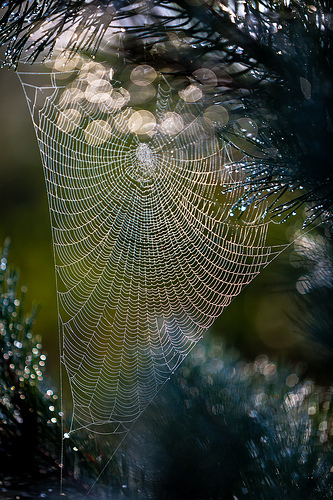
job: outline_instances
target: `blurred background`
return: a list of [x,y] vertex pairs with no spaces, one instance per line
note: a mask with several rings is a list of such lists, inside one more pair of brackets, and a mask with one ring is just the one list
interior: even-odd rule
[[[123,497],[130,488],[145,496],[143,484],[148,481],[158,499],[213,498],[268,498],[332,498],[331,475],[333,467],[328,458],[332,439],[330,400],[332,396],[333,324],[332,320],[333,260],[331,230],[323,225],[309,232],[301,229],[305,216],[303,206],[297,215],[291,217],[283,224],[271,224],[268,244],[290,243],[289,247],[240,293],[216,321],[207,337],[199,345],[138,421],[134,431],[107,468],[103,480],[107,488],[115,484]],[[15,395],[11,379],[3,393],[12,395],[12,414],[20,398],[41,413],[32,423],[30,411],[21,403],[22,422],[13,418],[17,439],[12,443],[14,467],[18,456],[22,456],[21,470],[25,471],[31,457],[36,456],[36,484],[40,484],[41,471],[50,473],[46,491],[51,482],[58,483],[59,445],[61,439],[59,398],[53,393],[59,385],[59,360],[57,310],[51,233],[42,166],[33,127],[23,92],[15,72],[5,68],[0,71],[0,247],[7,236],[11,239],[9,263],[20,270],[20,284],[28,287],[26,313],[37,303],[39,310],[33,334],[42,336],[43,352],[48,354],[45,377],[50,389],[34,393],[26,381],[25,394]],[[117,439],[97,439],[87,432],[64,441],[68,478],[87,488],[97,477],[111,455]],[[300,108],[288,106],[284,85],[278,79],[282,109],[276,128],[282,127],[281,140],[296,141],[289,120],[292,115],[305,123],[305,144],[311,152],[312,169],[317,172],[316,149],[311,138],[307,143],[309,116],[313,115],[307,97],[302,95]],[[146,46],[128,42],[127,57],[140,60]],[[292,52],[295,47],[282,39],[289,30],[277,28],[276,36],[282,48],[286,43]],[[44,442],[53,443],[53,458],[39,454]],[[275,94],[268,93],[274,113],[278,115]],[[289,28],[289,12],[282,11],[281,20]],[[293,123],[299,130],[298,140],[303,141],[303,124]],[[26,446],[22,452],[22,423],[25,425]],[[293,159],[293,149],[286,148],[286,157]],[[304,50],[300,36],[299,53],[311,53]],[[308,156],[306,148],[299,148],[303,156]],[[311,481],[312,487],[310,495],[305,491]],[[325,491],[321,480],[327,480],[328,486]],[[307,181],[311,188],[313,171]],[[32,483],[30,467],[27,484]],[[197,1],[185,3],[195,8]],[[215,485],[218,489],[214,492],[208,488]],[[161,59],[170,54],[162,51]],[[319,130],[314,120],[312,129]],[[315,12],[310,4],[308,12]],[[326,164],[322,176],[326,178]],[[188,78],[185,69],[182,78]],[[290,97],[290,103],[298,102]]]

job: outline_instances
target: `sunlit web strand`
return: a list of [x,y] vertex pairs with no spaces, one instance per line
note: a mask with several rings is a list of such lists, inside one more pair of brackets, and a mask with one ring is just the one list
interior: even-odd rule
[[[268,225],[260,218],[266,207],[249,208],[240,221],[233,221],[229,214],[242,193],[242,171],[227,168],[233,161],[234,147],[204,124],[205,107],[180,97],[164,77],[158,75],[154,83],[157,98],[150,100],[145,111],[131,108],[126,92],[110,84],[108,68],[81,60],[70,79],[63,80],[61,71],[41,67],[34,75],[19,74],[30,105],[43,161],[53,234],[62,345],[61,357],[69,378],[74,404],[72,430],[84,427],[103,432],[107,423],[111,432],[126,432],[188,353],[229,303],[282,249],[265,246]],[[112,107],[122,95],[125,99],[120,107]],[[95,85],[94,94],[88,86]]]

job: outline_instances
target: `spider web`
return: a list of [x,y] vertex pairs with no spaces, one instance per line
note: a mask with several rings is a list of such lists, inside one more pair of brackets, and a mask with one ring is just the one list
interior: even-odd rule
[[60,63],[58,59],[28,68],[23,65],[18,73],[26,95],[35,127],[43,162],[53,236],[61,342],[61,360],[67,372],[73,399],[73,415],[71,431],[83,427],[99,432],[123,433],[129,429],[162,386],[229,303],[283,248],[266,246],[268,223],[263,219],[265,204],[245,208],[240,220],[233,216],[233,208],[243,194],[244,166],[249,158],[218,132],[228,118],[228,109],[221,104],[206,108],[199,86],[192,85],[177,93],[170,79],[147,66],[131,73],[139,98],[150,93],[145,104],[133,106],[133,88],[126,90],[121,83],[112,79],[112,69],[106,64],[96,63],[75,55]]

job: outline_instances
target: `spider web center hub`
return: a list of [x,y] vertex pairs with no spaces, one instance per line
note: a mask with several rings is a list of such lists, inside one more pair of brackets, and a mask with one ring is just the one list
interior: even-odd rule
[[144,188],[152,185],[158,174],[157,161],[156,163],[157,158],[156,158],[152,149],[145,143],[141,143],[136,147],[135,152],[133,159],[132,168],[129,169],[128,173],[133,181],[141,187]]

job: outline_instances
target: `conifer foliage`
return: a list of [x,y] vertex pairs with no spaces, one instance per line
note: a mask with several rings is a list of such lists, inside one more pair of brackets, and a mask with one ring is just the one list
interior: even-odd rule
[[[35,61],[40,55],[43,59],[51,53],[59,36],[70,29],[72,34],[68,39],[68,50],[82,50],[95,57],[108,27],[116,25],[121,33],[121,55],[127,63],[148,62],[158,69],[169,63],[177,63],[179,76],[186,77],[199,84],[205,83],[197,79],[195,72],[208,57],[212,66],[217,67],[225,74],[211,96],[214,103],[221,102],[226,95],[231,93],[242,103],[243,114],[256,122],[259,133],[254,145],[262,152],[253,156],[253,162],[248,168],[247,188],[238,206],[246,206],[263,198],[269,198],[272,216],[288,216],[305,203],[310,207],[307,223],[319,218],[331,221],[333,201],[332,181],[333,89],[332,23],[333,7],[328,0],[256,0],[212,2],[192,0],[136,2],[128,0],[120,0],[116,2],[72,0],[68,2],[51,0],[25,2],[15,0],[0,2],[3,13],[0,23],[0,44],[7,44],[6,64],[17,66],[20,60]],[[250,138],[246,143],[242,142],[234,131],[219,130],[220,134],[248,153],[254,149]]]
[[27,315],[24,308],[25,295],[27,290],[25,286],[19,287],[19,273],[8,266],[8,260],[9,241],[7,240],[2,251],[0,265],[0,298],[1,304],[0,317],[0,477],[3,487],[11,485],[9,480],[5,478],[15,476],[23,483],[29,484],[38,477],[57,477],[59,468],[57,461],[60,433],[59,421],[62,417],[57,400],[58,396],[50,389],[45,388],[44,375],[46,360],[46,355],[43,351],[41,337],[32,333],[32,326],[35,320],[36,309]]
[[[237,350],[224,347],[220,340],[208,335],[196,348],[137,423],[131,434],[109,463],[114,449],[113,440],[86,432],[75,435],[64,434],[64,489],[67,498],[74,500],[83,499],[107,462],[106,468],[90,494],[91,498],[96,498],[177,499],[256,499],[287,498],[291,500],[304,497],[329,499],[333,496],[332,425],[332,387],[319,387],[310,379],[304,378],[302,364],[293,369],[269,359],[266,355],[260,355],[252,362],[244,361]],[[57,394],[44,380],[46,358],[40,337],[31,333],[36,314],[25,315],[24,307],[25,287],[19,287],[18,272],[8,267],[8,242],[6,242],[0,259],[0,353],[0,494],[6,498],[58,498],[60,479],[59,458],[62,438],[61,419],[66,419],[60,408]]]

